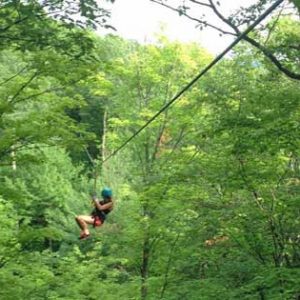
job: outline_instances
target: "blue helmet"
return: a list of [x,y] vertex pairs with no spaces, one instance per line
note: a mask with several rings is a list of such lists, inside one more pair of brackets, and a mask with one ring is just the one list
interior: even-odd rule
[[111,189],[106,187],[107,188],[104,188],[101,192],[102,197],[105,198],[112,197],[112,191]]

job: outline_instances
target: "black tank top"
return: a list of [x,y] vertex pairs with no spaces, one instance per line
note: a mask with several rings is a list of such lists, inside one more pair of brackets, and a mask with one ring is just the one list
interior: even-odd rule
[[[106,217],[106,215],[110,213],[112,209],[100,210],[96,207],[93,211],[92,214],[93,216],[97,216],[100,217],[103,221]],[[99,202],[102,205],[112,202],[112,199],[103,199],[103,200]]]

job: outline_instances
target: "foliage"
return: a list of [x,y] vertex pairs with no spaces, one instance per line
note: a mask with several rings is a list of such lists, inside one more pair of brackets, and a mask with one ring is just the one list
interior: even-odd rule
[[[267,8],[271,7],[272,1],[266,0],[259,0],[247,7],[242,7],[229,14],[225,12],[221,2],[212,0],[197,1],[191,0],[187,1],[183,0],[150,0],[150,1],[174,11],[196,23],[196,26],[201,30],[208,28],[215,30],[220,36],[227,35],[237,38],[247,27],[260,17]],[[285,58],[286,52],[290,53],[290,41],[288,36],[284,44],[280,46],[280,53],[268,45],[268,41],[270,37],[276,29],[278,21],[283,14],[290,14],[290,7],[286,8],[287,4],[283,2],[282,6],[278,5],[276,10],[272,12],[273,20],[267,24],[271,26],[261,26],[254,31],[255,36],[247,34],[241,39],[249,44],[256,50],[257,50],[266,58],[268,62],[272,63],[277,69],[288,77],[296,80],[300,80],[300,76],[297,61],[291,61],[287,64]],[[292,14],[297,20],[299,11],[299,1],[292,1],[294,5]],[[291,46],[296,53],[299,58],[299,46],[293,47],[295,42],[297,46],[297,39],[295,39]],[[208,18],[212,13],[215,17],[214,19]],[[294,24],[299,27],[299,21]]]
[[[44,17],[40,24],[35,18],[46,9],[33,2],[19,3],[20,15],[16,16],[15,1],[4,1],[0,13],[7,12],[1,24],[11,38],[7,44],[2,43],[0,54],[0,235],[0,281],[1,285],[0,298],[7,299],[109,299],[295,299],[299,296],[300,261],[299,234],[299,101],[300,89],[297,81],[282,75],[266,60],[246,45],[239,46],[231,57],[224,60],[119,152],[101,164],[101,159],[108,157],[120,144],[131,136],[198,73],[211,59],[211,55],[196,44],[184,45],[159,36],[156,44],[142,45],[113,36],[99,37],[65,22],[65,16]],[[92,239],[78,242],[78,230],[74,217],[79,214],[88,214],[92,208],[89,199],[97,174],[97,189],[104,185],[112,186],[115,196],[115,208],[101,228],[91,229]],[[284,17],[279,20],[268,39],[268,46],[291,71],[298,72],[296,50],[298,21]],[[89,9],[97,3],[85,1],[86,9],[82,6],[82,14],[90,15]],[[49,1],[46,5],[65,5],[66,1]],[[42,28],[49,31],[42,39]],[[258,41],[263,37],[255,32]],[[83,38],[79,44],[77,37]]]

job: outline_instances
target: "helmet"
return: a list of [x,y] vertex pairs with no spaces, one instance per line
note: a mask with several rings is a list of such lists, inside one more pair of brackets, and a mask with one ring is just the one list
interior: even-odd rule
[[112,197],[112,190],[111,189],[106,187],[106,188],[103,189],[101,193],[102,197],[107,198],[108,197]]

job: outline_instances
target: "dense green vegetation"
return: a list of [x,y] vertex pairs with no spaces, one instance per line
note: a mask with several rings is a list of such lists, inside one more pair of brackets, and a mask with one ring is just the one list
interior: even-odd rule
[[[109,27],[109,14],[92,0],[82,1],[68,9],[69,1],[43,1],[43,8],[34,1],[5,0],[0,5],[0,277],[0,299],[65,300],[164,299],[168,300],[253,299],[299,299],[300,295],[300,87],[299,81],[286,73],[299,74],[300,21],[298,15],[275,17],[263,28],[252,33],[250,38],[264,45],[284,67],[283,71],[268,57],[245,42],[238,45],[230,57],[225,59],[115,156],[101,164],[120,144],[134,133],[206,65],[212,60],[213,56],[198,45],[172,42],[162,35],[154,45],[143,45],[111,35],[97,37],[91,30],[96,26]],[[78,242],[79,231],[73,217],[91,210],[90,195],[93,190],[95,170],[99,173],[97,187],[108,185],[114,189],[116,205],[104,227],[91,231],[92,239]]]

